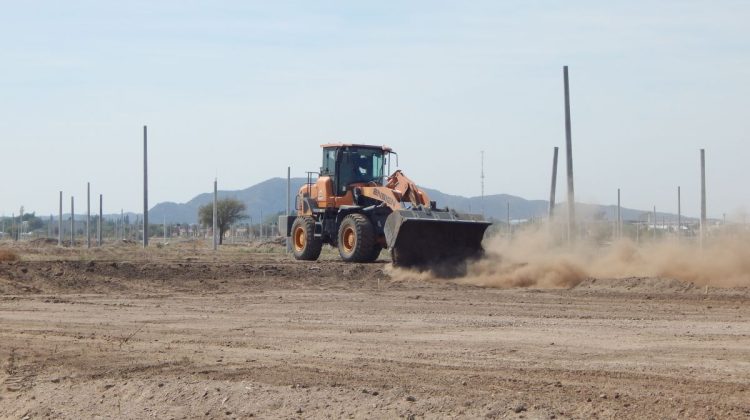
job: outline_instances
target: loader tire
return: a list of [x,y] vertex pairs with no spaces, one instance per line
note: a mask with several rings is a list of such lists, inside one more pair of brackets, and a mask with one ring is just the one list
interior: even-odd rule
[[366,260],[366,262],[375,262],[378,258],[379,257],[382,250],[383,249],[381,245],[375,243],[372,249],[372,253],[370,254]]
[[292,236],[292,248],[295,259],[300,260],[314,261],[318,259],[322,249],[322,239],[314,237],[315,225],[315,220],[311,217],[306,216],[302,217],[297,217],[293,223],[291,230]]
[[339,228],[337,243],[340,255],[343,260],[347,262],[372,262],[372,257],[374,253],[374,249],[377,245],[375,241],[375,233],[372,224],[368,218],[361,214],[350,214],[344,218]]

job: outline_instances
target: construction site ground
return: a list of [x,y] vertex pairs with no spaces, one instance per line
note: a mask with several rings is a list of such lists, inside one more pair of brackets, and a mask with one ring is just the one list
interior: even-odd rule
[[136,244],[108,245],[100,249],[58,249],[53,243],[40,242],[7,246],[20,260],[0,262],[0,418],[386,418],[750,418],[750,289],[701,288],[674,280],[649,278],[589,279],[570,289],[495,289],[464,285],[454,281],[394,272],[385,258],[374,264],[344,264],[330,251],[318,262],[298,262],[285,255],[280,245],[225,245],[217,254],[207,250],[204,241],[141,250]]

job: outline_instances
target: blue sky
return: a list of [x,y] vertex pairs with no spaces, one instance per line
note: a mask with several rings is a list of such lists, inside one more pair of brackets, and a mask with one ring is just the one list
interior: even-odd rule
[[[546,199],[553,146],[564,146],[562,65],[570,65],[577,200],[607,204],[616,202],[616,188],[622,188],[624,206],[676,212],[676,186],[682,185],[685,212],[698,214],[698,149],[707,148],[709,216],[738,215],[750,208],[750,197],[742,182],[748,178],[750,81],[750,3],[737,1],[507,2],[488,1],[262,2],[131,1],[3,2],[0,17],[0,122],[1,166],[0,211],[8,215],[21,207],[44,214],[56,211],[58,190],[83,202],[87,180],[94,194],[105,194],[105,211],[139,210],[141,126],[149,125],[151,202],[185,201],[210,188],[216,175],[222,189],[240,189],[274,176],[285,176],[287,164],[299,176],[320,166],[319,144],[336,141],[388,144],[399,152],[401,167],[418,183],[454,194],[479,195],[479,155],[485,149],[486,193],[508,193],[532,199]],[[559,187],[564,195],[564,169],[561,165]]]

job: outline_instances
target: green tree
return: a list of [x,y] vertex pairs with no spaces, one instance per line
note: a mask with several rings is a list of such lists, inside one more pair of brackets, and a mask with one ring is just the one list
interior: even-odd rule
[[[244,212],[247,206],[242,202],[233,198],[226,198],[217,201],[217,224],[219,232],[219,243],[222,244],[224,234],[229,228],[233,224],[248,217]],[[198,211],[198,217],[200,222],[203,226],[210,227],[213,225],[213,202],[200,207]]]
[[43,220],[35,215],[35,211],[31,213],[24,213],[21,221],[28,222],[28,226],[30,231],[39,229],[45,226],[45,224]]

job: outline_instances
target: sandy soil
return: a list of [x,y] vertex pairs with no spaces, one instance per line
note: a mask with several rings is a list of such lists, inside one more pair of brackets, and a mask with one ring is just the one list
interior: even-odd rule
[[297,263],[269,248],[227,247],[217,255],[203,251],[201,246],[152,250],[147,254],[133,245],[78,252],[38,246],[19,250],[21,261],[0,263],[0,418],[249,418],[613,418],[750,418],[750,290],[706,288],[666,279],[591,279],[571,289],[488,289],[435,280],[393,280],[387,262],[363,265],[343,264],[329,257],[318,263]]

